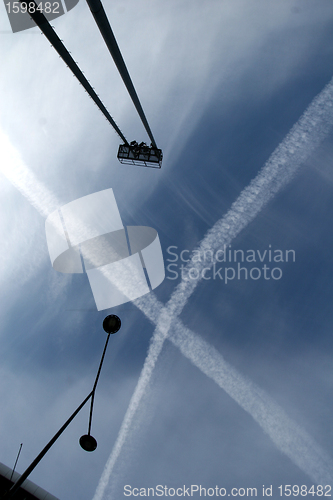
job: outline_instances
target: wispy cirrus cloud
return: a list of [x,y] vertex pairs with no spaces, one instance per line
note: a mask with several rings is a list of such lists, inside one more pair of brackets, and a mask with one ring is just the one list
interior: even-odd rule
[[[265,395],[257,388],[246,383],[244,378],[229,369],[221,357],[217,362],[216,353],[208,355],[209,351],[208,345],[199,342],[177,319],[182,311],[200,280],[202,269],[208,266],[206,262],[190,260],[186,268],[197,269],[198,280],[183,279],[173,293],[165,307],[153,301],[153,297],[148,297],[145,303],[140,300],[135,303],[156,325],[145,363],[112,452],[108,460],[95,493],[94,500],[101,500],[104,495],[114,467],[129,434],[134,416],[150,380],[165,341],[170,335],[171,326],[177,325],[178,337],[169,337],[183,352],[187,352],[186,344],[191,346],[187,357],[221,386],[221,372],[226,380],[223,388],[234,388],[231,394],[242,407],[248,411],[270,436],[281,451],[285,453],[314,480],[319,482],[323,479],[330,481],[333,476],[333,467],[328,455],[318,469],[318,460],[325,455],[312,441],[310,437],[288,418],[280,408]],[[223,245],[228,245],[260,212],[263,208],[294,176],[300,166],[329,133],[333,125],[333,79],[315,98],[300,118],[270,157],[260,172],[241,193],[228,212],[208,232],[197,248],[201,253],[210,250],[214,252]],[[243,400],[244,384],[248,391],[249,399]],[[283,423],[276,432],[276,425],[280,418]],[[261,397],[260,411],[256,410]]]

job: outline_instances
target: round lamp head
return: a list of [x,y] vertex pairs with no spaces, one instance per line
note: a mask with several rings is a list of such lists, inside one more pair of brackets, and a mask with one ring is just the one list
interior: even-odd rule
[[112,334],[116,333],[120,328],[121,326],[121,321],[119,317],[115,315],[109,315],[104,319],[103,324],[103,328],[107,333]]
[[80,445],[85,451],[90,452],[96,450],[97,446],[97,442],[93,436],[89,435],[84,435],[80,437],[79,442]]

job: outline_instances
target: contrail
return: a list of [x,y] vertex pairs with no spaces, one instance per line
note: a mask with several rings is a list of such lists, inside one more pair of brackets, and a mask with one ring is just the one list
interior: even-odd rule
[[174,326],[174,331],[168,339],[179,348],[180,352],[205,374],[214,381],[246,411],[247,411],[269,436],[280,451],[284,453],[303,471],[316,483],[322,485],[331,484],[333,479],[333,462],[329,455],[316,444],[309,434],[292,421],[271,397],[254,383],[243,376],[228,363],[224,359],[220,353],[198,335],[192,332],[177,322]]
[[[333,90],[331,81],[311,104],[283,141],[274,152],[259,174],[242,193],[225,216],[213,226],[199,246],[198,251],[216,250],[224,244],[228,245],[232,240],[259,212],[262,208],[293,176],[301,164],[327,135],[333,123],[332,116],[332,104],[326,100],[332,99]],[[166,307],[162,307],[151,294],[147,299],[136,300],[136,305],[157,325],[141,375],[127,412],[113,451],[109,459],[94,498],[101,498],[104,492],[114,465],[130,430],[132,419],[144,393],[170,328],[171,317],[177,318],[199,281],[203,266],[200,262],[190,262],[187,267],[197,269],[199,280],[183,280],[172,295]],[[273,441],[283,451],[303,470],[317,481],[322,482],[322,477],[329,477],[331,468],[330,461],[308,436],[286,417],[281,421],[285,422],[286,432],[280,425],[280,431],[272,434],[275,427],[274,414],[285,415],[270,399],[261,397],[260,411],[252,412],[255,399],[243,402],[241,394],[244,389],[244,379],[233,369],[233,381],[235,391],[230,394],[263,428],[271,437]],[[7,151],[1,170],[40,213],[45,217],[60,205],[59,200],[39,182],[25,165],[15,149],[10,144],[8,138],[1,133],[0,142],[2,152]],[[211,361],[204,350],[209,348],[208,344],[198,342],[198,337],[193,338],[193,334],[184,328],[180,322],[174,323],[176,330],[187,334],[187,343],[191,335],[192,348],[187,351],[188,358],[191,352],[199,349],[199,356],[190,358],[205,373],[216,381],[222,387],[220,378],[224,368],[216,368],[213,375],[206,363]],[[296,445],[291,436],[295,435],[300,439],[300,444]],[[176,337],[170,339],[184,352]],[[268,425],[264,415],[270,415],[272,424]],[[252,385],[254,392],[259,394],[261,390]],[[310,456],[318,457],[322,457],[321,461],[316,459],[311,461]]]
[[[199,252],[216,251],[224,245],[228,245],[258,214],[262,209],[294,176],[300,166],[327,136],[333,125],[333,78],[314,99],[300,118],[272,154],[259,173],[241,193],[225,216],[220,219],[208,232],[197,249]],[[113,449],[104,470],[96,490],[93,500],[101,500],[106,488],[113,469],[130,430],[133,417],[147,386],[169,330],[171,319],[175,320],[180,314],[201,278],[201,273],[208,263],[198,262],[191,260],[186,267],[197,269],[198,280],[183,279],[176,288],[167,304],[158,311],[154,311],[156,326],[145,362],[137,385],[130,402]],[[134,303],[140,307],[144,307],[142,299]]]
[[19,153],[11,143],[7,135],[0,129],[0,150],[1,154],[0,171],[23,195],[36,210],[45,218],[60,205],[60,202],[36,177],[26,165]]
[[[53,212],[60,208],[63,204],[34,174],[31,170],[25,163],[20,154],[12,144],[6,134],[0,128],[0,150],[1,154],[0,171],[21,193],[38,212],[42,217],[46,218]],[[126,270],[122,269],[121,275],[114,273],[110,277],[104,269],[104,273],[109,280],[122,292],[127,294],[129,286],[133,284],[133,280],[127,278],[135,273],[132,272],[132,263],[129,263]],[[88,252],[81,252],[84,257],[97,267],[99,260],[102,256],[102,251],[108,251],[96,242],[96,245],[90,247]],[[77,216],[75,224],[77,233],[80,232],[80,236],[83,241],[90,239],[89,226]],[[63,231],[62,222],[54,218],[52,222],[53,227],[62,235]]]

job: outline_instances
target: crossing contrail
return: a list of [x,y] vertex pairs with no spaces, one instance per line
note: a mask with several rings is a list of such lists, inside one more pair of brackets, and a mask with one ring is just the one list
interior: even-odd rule
[[[199,368],[216,382],[254,418],[270,436],[274,443],[316,482],[328,483],[332,477],[332,467],[330,458],[313,442],[311,438],[286,416],[283,411],[262,391],[231,368],[216,351],[196,335],[185,328],[177,318],[200,280],[203,268],[213,264],[189,261],[187,268],[196,269],[199,279],[184,279],[176,288],[165,308],[152,294],[144,299],[139,299],[135,303],[156,326],[145,363],[113,450],[107,463],[93,500],[102,498],[114,466],[130,431],[133,417],[145,392],[165,340],[169,334],[171,323],[177,334],[169,339]],[[223,245],[228,245],[246,225],[250,223],[274,195],[291,180],[299,167],[327,135],[333,124],[333,111],[332,107],[333,85],[331,81],[314,100],[286,137],[274,152],[254,180],[242,192],[225,216],[216,223],[199,245],[198,251],[204,252],[210,249],[213,253]],[[6,158],[2,162],[0,171],[10,180],[39,212],[45,217],[60,205],[59,201],[33,174],[26,166],[5,135],[0,133],[0,144],[2,152],[6,151]],[[251,399],[244,399],[244,386],[251,395]]]
[[205,374],[214,381],[246,411],[250,414],[253,418],[269,436],[280,451],[284,453],[303,471],[316,483],[323,485],[331,484],[333,479],[333,462],[330,456],[316,444],[310,435],[288,417],[283,410],[267,393],[232,367],[217,350],[198,335],[185,328],[179,322],[174,325],[174,330],[168,339],[179,348],[180,352]]
[[[265,205],[293,178],[300,166],[327,136],[333,125],[333,78],[314,99],[284,139],[275,150],[258,174],[240,194],[225,216],[220,219],[208,232],[197,248],[198,252],[216,251],[224,245],[228,245],[260,212]],[[95,493],[93,500],[101,500],[107,487],[112,471],[130,431],[133,418],[148,384],[165,340],[168,336],[171,322],[174,324],[201,279],[203,268],[211,267],[214,263],[198,262],[192,259],[185,268],[197,270],[198,280],[183,279],[176,288],[166,306],[151,310],[152,302],[151,294],[147,299],[147,307],[144,306],[144,300],[140,299],[134,302],[148,317],[152,317],[156,326],[139,380],[130,402],[113,449],[104,469]],[[303,470],[309,474],[309,467]],[[296,465],[302,466],[300,459]]]
[[0,171],[22,194],[37,211],[45,218],[61,204],[52,192],[48,190],[44,184],[39,181],[33,173],[27,166],[19,153],[11,143],[7,135],[0,129],[0,150],[1,154]]

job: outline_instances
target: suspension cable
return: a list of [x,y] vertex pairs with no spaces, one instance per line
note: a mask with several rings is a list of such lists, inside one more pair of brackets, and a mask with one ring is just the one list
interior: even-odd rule
[[118,45],[105,12],[102,4],[100,0],[87,0],[88,5],[107,46],[120,74],[133,102],[150,139],[153,146],[157,148],[156,143],[143,110],[126,66]]
[[[99,108],[116,132],[128,146],[128,142],[123,134],[111,116],[94,90],[76,63],[42,12],[37,10],[37,5],[33,0],[29,0],[29,5],[32,1],[35,5],[35,6],[34,12],[29,12],[29,14],[36,24],[41,30],[66,64],[70,69]],[[27,0],[19,0],[21,4],[27,4]]]

